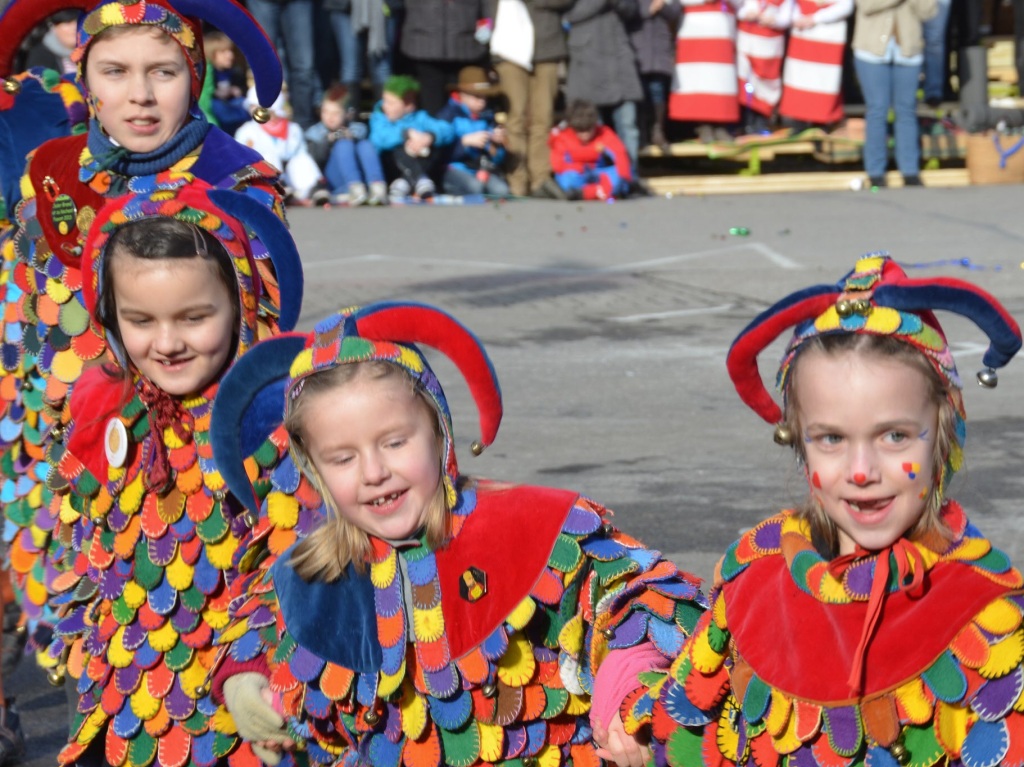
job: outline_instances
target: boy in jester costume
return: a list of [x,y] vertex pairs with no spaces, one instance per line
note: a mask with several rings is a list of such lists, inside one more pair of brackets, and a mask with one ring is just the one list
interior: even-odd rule
[[[273,45],[236,0],[201,2],[197,0],[12,0],[0,15],[0,69],[6,95],[20,102],[31,82],[9,73],[20,43],[36,25],[58,10],[73,8],[80,10],[78,44],[72,56],[78,64],[77,82],[90,108],[87,129],[47,140],[52,134],[40,129],[36,143],[0,158],[0,165],[21,169],[27,149],[33,150],[19,184],[9,185],[18,195],[8,198],[13,229],[0,244],[4,310],[0,323],[0,482],[13,575],[30,625],[39,629],[35,647],[46,645],[45,588],[50,531],[47,526],[46,466],[42,460],[50,428],[58,416],[68,390],[86,365],[104,358],[104,339],[91,324],[82,300],[81,250],[91,222],[107,198],[179,187],[200,179],[215,187],[243,190],[283,217],[277,171],[208,122],[197,105],[205,68],[199,19],[207,20],[232,33],[253,63],[261,102],[271,103],[281,88],[281,71]],[[276,279],[264,249],[257,245],[264,313],[279,305]]]
[[[952,474],[961,467],[966,428],[961,385],[950,349],[932,310],[948,310],[970,318],[992,339],[978,381],[987,388],[1022,345],[1019,327],[994,298],[971,284],[953,278],[910,279],[888,255],[874,254],[862,258],[838,284],[810,287],[780,301],[756,318],[735,340],[728,355],[728,371],[743,401],[776,428],[776,442],[792,446],[808,480],[809,498],[804,507],[786,510],[754,527],[730,548],[717,566],[711,604],[652,704],[652,729],[669,743],[658,762],[674,766],[735,764],[880,767],[950,765],[989,767],[1024,764],[1024,597],[1021,573],[968,519],[962,507],[944,494]],[[783,408],[767,393],[757,368],[757,355],[786,329],[796,326],[778,373]]]
[[[233,190],[213,190],[197,181],[172,192],[113,199],[101,210],[90,231],[83,259],[85,304],[118,363],[91,367],[76,381],[48,451],[51,524],[55,541],[65,548],[56,576],[48,583],[59,618],[48,654],[56,677],[67,673],[77,685],[78,713],[59,762],[170,767],[217,765],[235,747],[235,738],[215,733],[209,725],[217,710],[204,683],[215,656],[214,635],[227,624],[234,556],[256,521],[228,491],[213,459],[208,437],[212,405],[223,372],[261,336],[292,328],[298,316],[302,290],[301,263],[284,222],[256,199]],[[259,311],[260,279],[253,254],[251,235],[271,254],[283,304],[266,316]],[[245,466],[256,480],[281,458],[284,443],[265,442]]]
[[[481,436],[474,453],[493,442],[501,415],[501,394],[491,364],[478,340],[449,314],[422,304],[385,303],[347,310],[322,321],[308,337],[283,335],[259,344],[228,373],[214,408],[213,449],[230,488],[261,509],[240,460],[284,419],[291,455],[275,471],[248,557],[251,573],[235,582],[239,596],[235,622],[221,634],[222,656],[213,691],[223,697],[234,721],[216,721],[246,738],[263,762],[425,767],[484,764],[599,765],[602,759],[639,767],[651,756],[645,733],[629,736],[631,703],[644,699],[651,669],[666,669],[705,606],[696,580],[609,524],[609,510],[575,492],[471,479],[458,472],[451,418],[443,390],[415,343],[427,343],[451,357],[466,378],[480,412]],[[304,526],[299,543],[275,539],[278,530]],[[310,511],[325,499],[321,521],[309,531]]]

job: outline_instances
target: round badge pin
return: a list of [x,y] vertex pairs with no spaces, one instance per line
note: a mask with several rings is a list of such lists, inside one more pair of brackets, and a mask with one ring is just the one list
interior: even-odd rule
[[68,234],[76,226],[78,210],[73,198],[65,194],[60,194],[54,199],[51,211],[51,219],[54,225],[62,236]]
[[118,468],[123,466],[126,460],[128,445],[128,437],[126,429],[122,421],[118,418],[113,418],[108,422],[105,432],[105,450],[107,459],[111,467]]

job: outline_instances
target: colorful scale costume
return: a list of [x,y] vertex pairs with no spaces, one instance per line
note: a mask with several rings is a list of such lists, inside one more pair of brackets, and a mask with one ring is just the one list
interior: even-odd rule
[[[212,401],[219,383],[180,401],[163,394],[122,359],[122,368],[132,370],[127,382],[104,366],[89,368],[76,383],[62,417],[62,434],[51,442],[47,458],[53,467],[48,479],[55,539],[67,549],[63,570],[50,585],[60,617],[50,652],[51,660],[78,680],[79,704],[70,742],[59,757],[62,764],[74,763],[92,744],[112,765],[210,766],[233,747],[233,739],[217,736],[208,726],[215,709],[203,684],[214,658],[213,633],[227,624],[233,557],[255,521],[228,492],[215,464],[209,438]],[[277,318],[259,315],[259,280],[245,223],[271,253],[286,302],[280,308],[281,327],[289,330],[297,319],[301,300],[301,263],[285,226],[270,210],[246,195],[228,190],[209,190],[194,183],[171,194],[116,199],[101,210],[86,245],[86,305],[94,312],[104,248],[115,228],[143,217],[166,216],[192,224],[213,235],[228,251],[236,271],[241,308],[237,354],[242,354],[261,334],[277,332]],[[255,479],[279,459],[282,446],[268,439],[245,466]]]
[[[758,525],[732,546],[718,565],[710,606],[662,686],[653,694],[652,727],[656,737],[668,739],[660,764],[683,765],[751,764],[817,767],[960,764],[970,767],[1024,764],[1024,579],[1004,555],[971,524],[957,502],[945,500],[939,513],[948,537],[933,531],[913,540],[902,538],[886,549],[827,560],[814,548],[810,523],[790,509]],[[922,352],[950,385],[958,440],[933,491],[939,494],[960,464],[964,430],[962,399],[953,360],[932,309],[949,309],[973,318],[992,339],[981,378],[991,385],[995,368],[1005,364],[1021,346],[1019,328],[993,298],[968,284],[953,279],[911,280],[886,256],[863,258],[842,283],[803,290],[768,309],[741,334],[730,351],[729,370],[743,399],[769,422],[779,422],[782,413],[760,381],[755,358],[786,326],[798,325],[778,378],[783,389],[793,361],[808,338],[831,333],[867,333],[896,337]]]
[[[208,125],[193,102],[188,123],[163,149],[141,156],[115,149],[94,117],[83,131],[75,123],[58,139],[41,131],[35,134],[35,143],[19,145],[0,159],[0,166],[14,163],[23,168],[26,152],[32,150],[16,201],[9,199],[13,229],[0,243],[0,285],[4,312],[0,322],[0,480],[0,500],[6,511],[5,539],[9,542],[14,575],[30,625],[44,619],[35,645],[46,644],[49,621],[45,619],[45,579],[54,572],[47,552],[51,545],[46,512],[50,500],[42,455],[69,388],[86,366],[105,356],[104,339],[91,327],[82,297],[81,249],[91,223],[106,200],[129,192],[142,195],[178,188],[200,180],[219,188],[243,190],[284,217],[276,170],[218,129]],[[193,100],[199,95],[205,67],[198,16],[234,33],[254,64],[261,102],[272,103],[281,87],[281,69],[273,46],[248,14],[233,0],[204,4],[189,0],[13,0],[0,16],[0,75],[8,75],[18,46],[32,28],[60,9],[74,7],[83,11],[74,58],[79,63],[78,84],[83,84],[83,65],[92,39],[111,27],[143,24],[163,31],[180,45],[190,66]],[[277,282],[264,250],[257,242],[254,250],[261,270],[264,313],[280,305]],[[60,81],[46,87],[58,89],[71,108],[73,85]],[[8,78],[12,91],[25,88],[24,75]],[[93,156],[100,147],[108,154]]]
[[[336,365],[372,359],[390,361],[408,372],[438,408],[445,435],[445,484],[451,510],[451,539],[433,550],[424,537],[397,545],[373,537],[368,573],[360,575],[352,565],[340,580],[306,582],[290,567],[289,552],[270,552],[251,575],[236,582],[235,591],[243,594],[235,623],[220,636],[226,650],[219,678],[253,668],[269,673],[271,689],[280,693],[291,732],[313,764],[372,764],[382,767],[468,767],[475,764],[598,765],[588,715],[595,674],[610,650],[650,643],[667,666],[705,606],[695,580],[607,523],[607,510],[571,491],[465,480],[457,472],[449,411],[438,381],[412,342],[426,342],[445,351],[463,371],[481,410],[482,444],[490,444],[500,419],[500,397],[492,368],[477,340],[449,316],[427,306],[382,304],[348,311],[321,322],[309,339],[280,337],[259,344],[227,375],[214,411],[213,442],[227,482],[240,497],[253,497],[240,462],[247,448],[280,421],[282,404],[296,395],[307,375]],[[264,516],[309,520],[316,495],[289,457],[275,470]],[[214,722],[232,733],[233,721],[227,716]],[[302,763],[302,754],[288,754],[283,763]],[[277,418],[273,418],[267,396],[277,398]]]

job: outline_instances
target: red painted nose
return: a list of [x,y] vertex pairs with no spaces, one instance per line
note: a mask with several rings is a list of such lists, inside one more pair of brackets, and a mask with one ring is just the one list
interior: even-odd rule
[[856,484],[864,484],[867,479],[866,474],[862,473],[856,473],[853,475],[853,479]]

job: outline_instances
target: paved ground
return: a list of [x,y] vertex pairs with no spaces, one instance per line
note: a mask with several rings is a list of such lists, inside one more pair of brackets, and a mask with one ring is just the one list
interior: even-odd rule
[[[304,328],[341,306],[377,300],[408,299],[438,304],[459,317],[487,343],[504,389],[505,418],[495,446],[473,460],[467,446],[477,435],[476,417],[464,385],[443,359],[436,364],[452,400],[463,471],[479,475],[577,488],[618,510],[617,523],[697,573],[709,577],[715,558],[741,530],[801,495],[801,482],[788,452],[773,445],[770,427],[741,405],[724,372],[724,354],[734,336],[756,313],[789,292],[817,282],[835,282],[864,251],[888,249],[918,276],[944,274],[973,279],[1000,297],[1015,316],[1024,318],[1024,221],[1020,187],[648,199],[611,205],[527,202],[473,207],[414,207],[386,210],[300,210],[291,215],[307,271]],[[991,393],[971,384],[966,396],[971,421],[967,468],[957,491],[981,527],[1004,546],[1019,563],[1024,561],[1024,525],[1018,513],[1024,452],[1024,363],[1017,359],[1001,375],[1000,387]],[[52,764],[62,736],[63,692],[47,687],[41,675],[26,662],[9,684],[23,703],[32,767]],[[965,380],[972,381],[986,343],[982,333],[964,320],[943,318]],[[771,377],[777,353],[771,350],[762,371]],[[729,235],[731,227],[747,227],[749,236]]]

